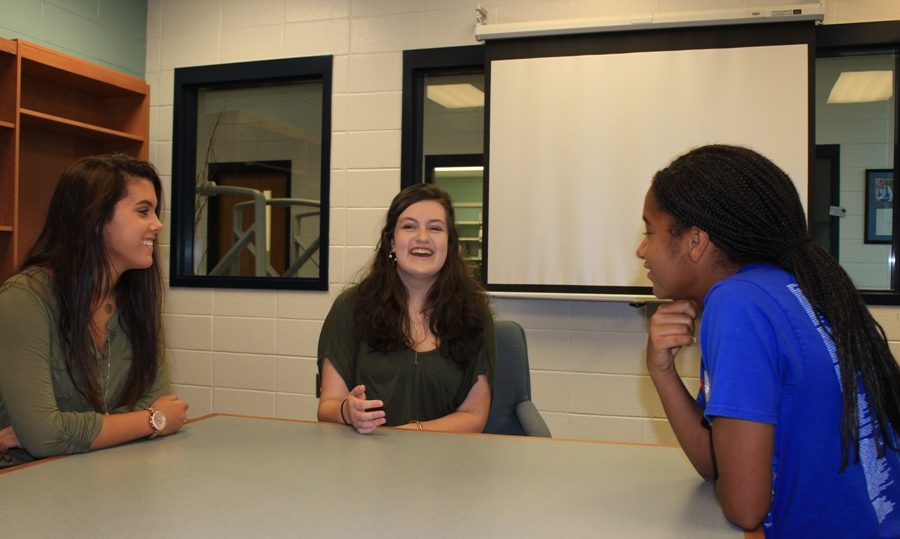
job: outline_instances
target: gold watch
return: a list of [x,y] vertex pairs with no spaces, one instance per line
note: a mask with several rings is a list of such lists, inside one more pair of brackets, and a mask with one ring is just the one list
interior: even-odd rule
[[166,417],[163,412],[149,406],[146,410],[150,413],[149,423],[154,432],[149,437],[150,440],[158,436],[166,426]]

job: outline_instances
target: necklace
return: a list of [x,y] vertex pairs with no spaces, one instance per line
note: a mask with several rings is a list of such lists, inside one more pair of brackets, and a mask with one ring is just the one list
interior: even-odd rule
[[[107,331],[103,357],[104,355],[105,357],[107,365],[106,374],[106,379],[104,385],[103,414],[107,415],[109,414],[108,407],[108,395],[110,382],[111,366],[111,332]],[[102,370],[102,362],[103,358],[102,356],[98,358],[98,365]]]
[[423,331],[424,331],[424,318],[419,320],[414,320],[412,323],[412,331],[414,335]]
[[424,341],[427,336],[425,329],[425,317],[420,317],[417,319],[411,316],[410,319],[410,333],[409,338],[414,348],[422,342]]

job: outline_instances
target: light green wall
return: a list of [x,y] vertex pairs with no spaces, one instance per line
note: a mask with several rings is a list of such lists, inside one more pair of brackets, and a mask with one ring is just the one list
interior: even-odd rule
[[133,75],[143,78],[145,73],[147,13],[147,0],[0,0],[0,36],[10,39],[19,38]]

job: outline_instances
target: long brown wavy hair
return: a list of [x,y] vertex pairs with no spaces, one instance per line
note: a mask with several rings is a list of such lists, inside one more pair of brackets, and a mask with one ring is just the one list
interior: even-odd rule
[[408,293],[397,272],[396,266],[391,256],[391,244],[399,217],[410,206],[420,201],[433,200],[439,202],[445,211],[448,236],[447,258],[428,294],[423,311],[428,315],[430,331],[437,337],[440,354],[464,365],[473,358],[484,338],[484,318],[490,315],[488,301],[483,289],[468,272],[460,251],[459,237],[455,222],[455,214],[450,196],[433,184],[422,183],[409,186],[398,193],[390,205],[377,247],[367,274],[357,286],[357,303],[354,317],[363,341],[374,350],[381,352],[397,351],[409,347],[410,321],[408,313]]
[[149,268],[125,271],[113,284],[112,267],[104,240],[104,227],[113,217],[116,203],[126,196],[129,182],[138,179],[147,179],[152,183],[158,202],[155,212],[158,218],[162,211],[162,186],[158,175],[152,164],[121,154],[82,157],[63,172],[51,199],[44,228],[22,264],[22,269],[29,267],[47,268],[52,271],[53,288],[59,308],[57,324],[65,353],[67,371],[78,389],[98,412],[105,408],[98,381],[96,356],[91,331],[93,307],[110,292],[115,296],[123,328],[132,343],[133,361],[126,388],[119,402],[111,404],[110,409],[124,405],[134,405],[152,384],[156,377],[161,349],[161,279],[156,250],[152,254],[153,262]]

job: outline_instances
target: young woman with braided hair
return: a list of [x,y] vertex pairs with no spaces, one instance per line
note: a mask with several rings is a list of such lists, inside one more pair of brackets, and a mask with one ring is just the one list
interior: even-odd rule
[[[680,445],[702,477],[714,481],[727,519],[746,529],[764,528],[767,537],[900,537],[900,459],[897,452],[900,421],[900,370],[889,349],[884,332],[870,314],[843,268],[809,237],[801,201],[789,177],[768,159],[746,148],[712,144],[687,153],[656,174],[643,204],[646,235],[638,249],[657,297],[675,300],[660,306],[651,319],[647,350],[647,367]],[[700,312],[701,391],[695,401],[680,379],[673,360],[681,347],[694,345],[694,324]]]

